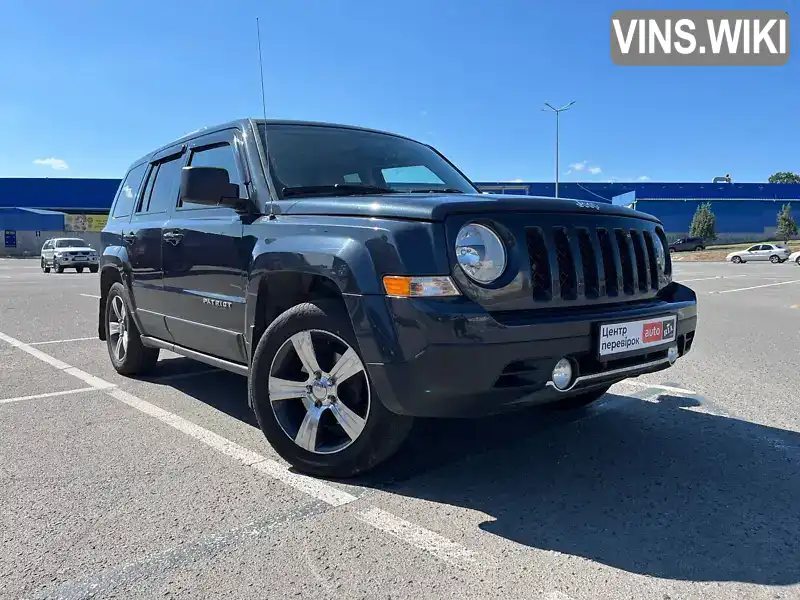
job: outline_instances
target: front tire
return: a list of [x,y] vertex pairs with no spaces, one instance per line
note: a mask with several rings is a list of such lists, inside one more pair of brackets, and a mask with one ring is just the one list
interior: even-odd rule
[[736,264],[740,264],[743,262],[740,256],[735,256],[731,258],[732,262]]
[[106,339],[109,355],[113,366],[118,373],[128,376],[143,374],[151,371],[157,362],[159,354],[159,349],[146,347],[142,344],[140,333],[132,317],[126,291],[123,285],[118,282],[112,285],[108,293],[105,312]]
[[97,273],[99,268],[98,266],[91,266],[89,267],[90,273]]
[[800,266],[800,255],[795,261],[798,266]]
[[702,246],[698,246],[694,248],[694,251],[702,251],[704,248]]
[[82,273],[84,269],[84,267],[76,267],[76,272],[78,273]]
[[60,274],[64,272],[64,267],[60,265],[56,258],[53,262],[53,267],[55,271],[56,272]]
[[368,471],[394,454],[410,432],[413,419],[390,412],[378,398],[367,373],[346,311],[337,301],[319,300],[294,306],[276,318],[259,340],[253,359],[249,380],[250,401],[264,435],[280,456],[299,470],[316,476],[344,478]]
[[41,268],[44,273],[50,273],[50,267],[48,267],[44,258],[41,258]]

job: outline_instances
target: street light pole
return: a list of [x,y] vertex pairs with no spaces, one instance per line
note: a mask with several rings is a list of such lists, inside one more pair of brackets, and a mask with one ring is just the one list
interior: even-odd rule
[[555,177],[555,197],[559,198],[559,192],[558,188],[559,184],[559,121],[560,113],[569,109],[577,101],[573,101],[557,109],[547,102],[544,103],[547,108],[542,108],[543,112],[548,110],[554,112],[556,116],[556,136]]

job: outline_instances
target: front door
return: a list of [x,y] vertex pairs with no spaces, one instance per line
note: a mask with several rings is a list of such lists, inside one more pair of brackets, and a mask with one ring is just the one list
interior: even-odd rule
[[[171,218],[165,226],[162,244],[163,255],[166,322],[175,344],[234,362],[246,364],[247,357],[244,339],[247,273],[254,243],[243,238],[244,225],[241,216],[231,208],[188,204],[176,206]],[[239,184],[241,198],[247,196],[242,167],[235,145],[238,130],[233,129],[198,138],[189,144],[188,165],[221,167],[228,170],[230,182]]]
[[46,265],[52,264],[54,253],[54,242],[51,240],[47,240],[43,246],[42,251],[42,256],[44,260]]
[[165,340],[170,340],[164,316],[163,301],[162,237],[165,225],[169,218],[177,198],[181,171],[186,155],[181,146],[164,153],[150,166],[143,192],[138,199],[123,239],[127,247],[131,271],[131,282],[136,311],[146,335]]

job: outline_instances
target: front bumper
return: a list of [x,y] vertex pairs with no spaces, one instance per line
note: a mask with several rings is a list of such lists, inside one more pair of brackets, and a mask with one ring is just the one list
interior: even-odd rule
[[53,262],[58,262],[59,265],[66,268],[85,267],[99,267],[99,259],[97,258],[92,259],[90,258],[57,257],[56,257]]
[[[449,300],[387,299],[391,320],[394,324],[402,360],[367,364],[374,388],[386,407],[399,414],[434,417],[479,416],[501,412],[525,405],[545,403],[606,386],[630,377],[662,370],[670,366],[666,346],[646,350],[641,354],[601,361],[597,357],[600,322],[634,320],[673,314],[677,316],[676,341],[680,358],[691,349],[697,319],[696,296],[688,287],[673,283],[656,300],[632,304],[581,309],[491,314],[467,299]],[[578,370],[574,385],[566,392],[559,391],[549,382],[552,369],[561,357],[573,358]]]

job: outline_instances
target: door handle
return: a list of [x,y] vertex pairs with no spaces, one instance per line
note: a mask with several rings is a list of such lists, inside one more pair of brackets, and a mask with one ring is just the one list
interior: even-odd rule
[[178,232],[172,231],[167,231],[163,233],[163,240],[176,246],[180,243],[183,237],[183,234]]

